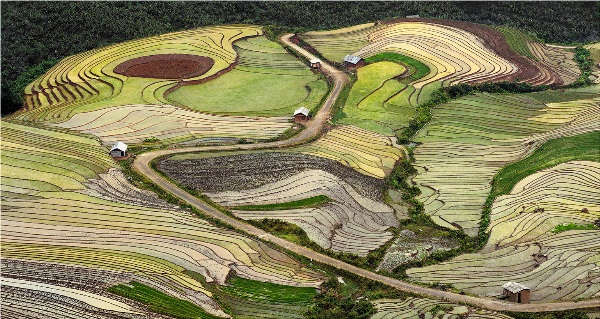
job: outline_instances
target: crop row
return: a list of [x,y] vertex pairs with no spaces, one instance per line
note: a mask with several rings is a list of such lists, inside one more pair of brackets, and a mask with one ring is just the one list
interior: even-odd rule
[[[188,213],[177,210],[152,195],[137,189],[127,182],[123,175],[114,173],[114,165],[107,152],[97,141],[67,132],[63,129],[44,130],[40,128],[2,121],[2,150],[11,155],[2,164],[2,216],[3,234],[2,257],[81,266],[134,274],[137,280],[169,294],[197,303],[211,313],[222,312],[214,301],[210,299],[211,293],[186,272],[193,271],[201,275],[209,282],[224,283],[230,272],[235,271],[238,275],[259,280],[302,286],[313,286],[319,283],[319,275],[305,268],[287,256],[265,245],[231,231],[220,229]],[[108,169],[110,174],[101,174]]]
[[164,172],[171,178],[188,187],[203,193],[208,192],[219,192],[237,190],[254,189],[295,175],[304,170],[322,170],[339,177],[349,184],[361,195],[374,200],[382,200],[383,180],[362,174],[343,163],[322,157],[298,153],[268,152],[263,151],[259,153],[251,152],[209,153],[195,153],[176,155],[161,160],[158,164],[158,169]]
[[[415,139],[422,143],[415,151],[416,164],[419,168],[419,173],[415,179],[422,191],[420,198],[424,203],[426,212],[431,215],[435,222],[448,227],[462,228],[470,235],[476,234],[480,217],[480,210],[490,190],[489,182],[501,167],[529,155],[539,145],[552,138],[575,135],[598,129],[600,122],[598,114],[599,101],[583,93],[584,100],[570,101],[547,105],[536,99],[536,94],[527,94],[508,96],[482,94],[477,96],[467,97],[443,105],[433,111],[434,117],[431,123],[422,129]],[[560,98],[560,93],[556,92],[555,100]],[[566,97],[578,98],[577,94]]]
[[276,137],[290,126],[288,117],[271,117],[225,116],[214,115],[196,112],[168,105],[157,106],[143,105],[130,105],[113,107],[85,113],[76,114],[70,120],[56,125],[97,136],[105,143],[109,144],[118,141],[129,143],[139,143],[147,139],[155,137],[164,140],[180,141],[185,140],[199,140],[209,137],[242,137],[264,139]]
[[439,318],[456,319],[460,318],[471,319],[511,319],[511,317],[504,315],[484,310],[469,308],[465,306],[461,306],[447,302],[435,300],[410,297],[404,299],[382,299],[374,301],[377,312],[371,319],[387,319],[432,318]]
[[309,238],[326,249],[355,253],[361,255],[366,255],[369,251],[377,248],[393,237],[392,233],[386,231],[386,229],[397,225],[393,210],[385,204],[370,199],[359,194],[348,184],[336,176],[320,170],[309,170],[297,174],[288,178],[254,189],[216,193],[206,193],[211,199],[224,206],[238,206],[252,204],[271,204],[299,200],[324,194],[335,202],[313,208],[267,211],[234,211],[235,215],[243,219],[258,220],[265,218],[279,219],[296,224],[305,230]]
[[310,144],[292,149],[290,151],[323,157],[338,161],[343,164],[352,168],[365,175],[379,178],[383,178],[392,171],[395,164],[403,155],[402,150],[396,146],[392,138],[353,126],[340,126],[330,131],[320,139]]
[[457,288],[480,295],[499,294],[501,285],[509,281],[516,281],[526,285],[532,289],[532,301],[548,301],[564,299],[590,298],[600,296],[600,283],[597,279],[597,250],[600,244],[597,230],[572,230],[556,233],[552,232],[555,226],[566,223],[590,224],[600,217],[600,205],[599,199],[600,164],[596,162],[567,162],[531,175],[516,185],[510,194],[498,197],[494,203],[491,214],[490,237],[487,245],[482,252],[460,256],[450,261],[420,269],[412,269],[407,272],[411,278],[421,281],[451,284]]

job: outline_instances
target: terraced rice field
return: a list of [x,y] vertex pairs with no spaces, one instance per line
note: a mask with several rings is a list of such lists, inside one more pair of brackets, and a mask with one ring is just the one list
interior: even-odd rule
[[535,64],[540,66],[540,70],[544,70],[547,77],[549,75],[547,70],[550,70],[557,74],[564,84],[569,84],[575,82],[579,77],[581,73],[577,64],[574,60],[574,53],[568,50],[561,48],[548,46],[538,42],[528,42],[528,46],[538,62]]
[[76,114],[69,120],[55,125],[61,127],[76,130],[98,136],[104,144],[112,144],[118,141],[129,143],[140,143],[147,139],[156,138],[167,142],[196,141],[200,142],[212,138],[237,138],[266,139],[276,137],[290,127],[289,117],[271,117],[223,116],[196,112],[169,105],[123,105],[90,112]]
[[159,162],[158,168],[180,183],[204,193],[217,203],[227,207],[266,205],[293,202],[319,196],[326,196],[333,201],[320,206],[294,209],[233,211],[236,216],[249,220],[260,220],[264,218],[280,219],[300,226],[313,241],[325,248],[364,255],[393,238],[387,228],[397,226],[396,213],[393,208],[382,203],[383,178],[392,171],[395,163],[403,156],[403,152],[390,138],[352,126],[340,126],[330,131],[319,140],[303,146],[271,152],[238,152],[219,154],[208,154],[204,153],[176,155]]
[[[177,298],[189,301],[203,308],[207,313],[223,316],[224,312],[212,298],[212,293],[189,273],[194,271],[207,282],[223,284],[232,271],[244,278],[296,286],[314,286],[320,284],[320,275],[305,268],[287,256],[251,239],[212,225],[164,202],[151,193],[137,189],[116,169],[106,150],[94,139],[59,129],[50,130],[2,120],[2,155],[2,262],[24,261],[30,269],[51,264],[55,274],[41,273],[26,280],[54,285],[36,293],[25,283],[14,284],[7,294],[17,299],[26,296],[47,296],[52,303],[72,302],[56,296],[66,283],[89,278],[80,274],[85,269],[93,274],[110,275],[107,279],[99,278],[93,279],[106,285],[133,279]],[[15,279],[19,272],[3,270],[3,277]],[[72,316],[83,318],[87,316],[71,309]],[[92,291],[84,285],[78,289],[98,294],[97,289]],[[67,271],[70,266],[82,270],[77,272]],[[64,279],[47,282],[52,276]]]
[[511,319],[512,317],[497,313],[484,310],[471,308],[442,301],[409,297],[405,299],[382,299],[373,301],[378,312],[369,319],[401,319],[424,318],[434,318],[457,319],[461,318],[470,319]]
[[169,94],[167,98],[172,104],[184,106],[196,111],[215,114],[263,116],[291,116],[296,108],[303,107],[310,109],[316,108],[327,91],[327,83],[322,77],[310,71],[308,67],[290,54],[278,44],[269,40],[263,36],[238,40],[234,45],[239,57],[238,65],[230,72],[212,81],[198,85],[185,86]]
[[294,319],[301,319],[311,303],[313,298],[317,293],[315,288],[301,287],[294,287],[284,286],[268,283],[257,282],[237,277],[230,281],[231,286],[222,286],[218,293],[219,299],[231,308],[234,316],[239,319],[252,319],[256,318],[273,319],[287,318]]
[[[490,182],[496,173],[502,166],[522,159],[546,141],[560,137],[576,135],[600,129],[600,109],[599,86],[572,91],[562,92],[550,92],[515,95],[500,95],[482,94],[462,98],[433,109],[433,120],[417,134],[416,141],[421,143],[414,152],[419,172],[415,179],[422,191],[420,199],[425,205],[425,209],[435,222],[443,226],[462,229],[469,235],[476,235],[482,207],[490,190]],[[563,101],[555,103],[549,101]]]
[[592,77],[593,83],[598,84],[600,84],[600,42],[598,42],[586,46],[584,47],[590,51],[590,56],[593,61],[592,72]]
[[277,44],[266,39],[258,26],[222,26],[179,32],[117,44],[76,55],[65,59],[27,87],[25,94],[27,110],[13,116],[21,120],[50,122],[62,127],[96,135],[106,144],[122,141],[128,143],[138,143],[155,138],[169,142],[200,142],[213,138],[246,138],[262,140],[276,137],[290,127],[290,118],[297,107],[316,108],[328,90],[327,82]]
[[383,244],[394,236],[386,229],[397,225],[393,209],[381,202],[382,196],[383,180],[363,175],[335,161],[302,154],[273,153],[269,152],[202,158],[195,158],[175,156],[169,159],[159,162],[158,168],[172,178],[188,187],[199,190],[221,205],[233,207],[237,206],[285,203],[321,195],[325,195],[333,201],[317,207],[280,210],[256,211],[234,211],[235,215],[244,219],[257,219],[270,218],[283,220],[296,224],[306,231],[310,239],[324,247],[337,251],[351,252],[363,255]]
[[[25,93],[27,111],[20,114],[19,118],[34,121],[42,121],[59,122],[67,119],[77,113],[92,111],[118,105],[144,104],[157,105],[169,104],[163,96],[177,85],[199,82],[227,71],[236,60],[237,55],[233,47],[233,42],[244,37],[260,35],[262,31],[257,26],[223,26],[221,27],[210,27],[178,32],[116,44],[75,55],[64,59],[27,87]],[[147,74],[143,77],[130,76],[133,68],[148,62],[144,60],[157,56],[164,57],[155,61],[159,67],[154,74]],[[175,58],[182,55],[191,55],[197,57],[204,57],[212,61],[212,66],[207,68],[211,63],[204,61],[199,64],[183,59],[188,64],[172,65]],[[161,73],[173,68],[180,71],[177,78]]]
[[540,72],[539,78],[544,78],[548,79],[553,77],[560,80],[562,84],[570,84],[578,79],[580,71],[574,59],[574,53],[567,49],[549,46],[539,42],[536,38],[517,29],[506,27],[493,27],[503,34],[512,50],[521,55],[528,58],[539,68]]
[[399,64],[385,61],[371,64],[357,70],[357,80],[353,86],[346,101],[344,108],[345,117],[339,121],[344,124],[350,124],[382,134],[390,136],[394,135],[394,131],[407,125],[410,119],[414,117],[416,113],[415,108],[417,101],[410,102],[411,94],[415,92],[415,88],[397,79],[407,72],[406,68]]
[[312,31],[301,34],[301,38],[321,53],[324,57],[333,62],[341,63],[346,55],[358,51],[369,44],[369,35],[386,27],[382,24],[368,23],[350,27],[327,31]]
[[408,82],[394,79],[402,74],[400,67],[378,62],[359,69],[357,73],[358,78],[344,108],[346,116],[341,123],[352,124],[383,134],[392,135],[394,131],[404,127],[414,115],[414,107],[427,101],[431,93],[439,87],[462,83],[475,83],[519,80],[535,85],[546,84],[567,84],[576,80],[581,72],[573,60],[573,53],[561,48],[549,47],[516,30],[507,28],[492,29],[482,25],[446,20],[422,19],[402,19],[388,23],[368,24],[331,31],[308,32],[302,35],[303,39],[330,60],[340,62],[347,53],[367,59],[381,53],[397,53],[425,64],[431,70],[428,74]]
[[[509,281],[514,281],[524,284],[532,289],[531,301],[571,300],[581,298],[592,298],[600,296],[600,278],[597,270],[600,265],[598,259],[598,251],[600,247],[600,238],[598,230],[570,230],[558,233],[550,231],[557,225],[564,223],[577,223],[590,224],[600,217],[600,162],[576,161],[561,164],[529,176],[516,185],[510,194],[498,197],[493,205],[489,230],[491,234],[488,244],[482,252],[460,256],[450,261],[441,264],[420,269],[412,269],[407,272],[412,279],[428,282],[434,281],[453,285],[470,293],[481,295],[492,295],[501,293],[501,285]],[[535,210],[542,207],[543,211]]]
[[365,175],[379,178],[383,178],[389,174],[393,169],[396,162],[401,159],[404,155],[403,151],[400,146],[396,144],[394,139],[353,126],[347,125],[335,127],[321,138],[315,142],[291,149],[286,151],[302,153],[327,158],[337,161]]
[[307,233],[308,237],[322,247],[336,251],[349,252],[364,256],[392,238],[393,234],[385,229],[398,225],[392,208],[378,201],[373,200],[359,194],[339,177],[321,170],[308,170],[279,181],[267,184],[259,188],[236,191],[228,191],[217,193],[206,193],[213,201],[228,207],[247,205],[259,205],[280,203],[294,201],[321,195],[328,196],[333,202],[318,207],[281,210],[257,211],[232,211],[236,216],[246,220],[260,220],[264,218],[278,219],[298,225]]

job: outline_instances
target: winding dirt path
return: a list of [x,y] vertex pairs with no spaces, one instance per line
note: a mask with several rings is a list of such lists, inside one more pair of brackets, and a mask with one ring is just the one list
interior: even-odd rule
[[[538,303],[534,304],[518,304],[492,299],[469,296],[419,286],[381,275],[346,263],[274,236],[256,227],[222,213],[198,198],[190,194],[164,179],[150,167],[150,162],[158,157],[187,152],[242,150],[253,150],[269,148],[280,148],[293,146],[301,144],[318,135],[325,122],[329,119],[332,107],[338,97],[343,86],[348,80],[347,75],[322,61],[322,68],[328,76],[332,78],[334,86],[323,106],[312,120],[307,123],[307,128],[296,136],[288,140],[266,143],[200,147],[158,150],[138,155],[133,164],[134,168],[160,187],[194,206],[211,217],[218,219],[242,231],[278,245],[295,253],[311,259],[355,274],[369,279],[378,281],[400,290],[416,293],[435,299],[441,299],[457,303],[465,303],[482,308],[499,311],[537,312],[546,311],[556,311],[596,307],[600,307],[600,299],[593,299],[575,302]],[[306,57],[312,59],[317,57],[289,41],[293,34],[288,34],[281,37],[282,41]]]

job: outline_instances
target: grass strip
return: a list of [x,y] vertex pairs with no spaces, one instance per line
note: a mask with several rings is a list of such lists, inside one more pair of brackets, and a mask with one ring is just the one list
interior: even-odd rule
[[107,290],[112,293],[121,296],[140,302],[148,306],[151,311],[161,314],[183,319],[201,318],[212,319],[220,318],[207,313],[198,306],[188,301],[172,297],[164,293],[150,287],[134,281],[127,284],[121,284],[109,287]]
[[289,209],[303,208],[312,207],[316,207],[332,201],[331,199],[324,195],[320,195],[312,197],[295,201],[280,203],[273,204],[255,205],[247,205],[232,207],[231,209],[237,210],[256,211],[288,210]]
[[569,223],[567,224],[563,224],[555,226],[555,227],[552,231],[552,233],[558,233],[571,230],[596,230],[599,228],[593,224],[583,224]]

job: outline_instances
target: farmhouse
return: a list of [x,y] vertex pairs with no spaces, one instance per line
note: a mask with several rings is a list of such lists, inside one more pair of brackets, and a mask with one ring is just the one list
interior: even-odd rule
[[531,294],[530,288],[518,283],[512,282],[508,282],[502,286],[504,290],[502,295],[508,296],[509,301],[513,302],[522,303],[529,303],[530,299],[530,292]]
[[294,113],[294,121],[300,123],[304,123],[308,121],[309,119],[309,114],[310,110],[305,107],[301,107],[297,109],[296,109]]
[[366,64],[365,60],[357,56],[351,55],[346,55],[344,58],[344,66],[347,67],[354,68],[358,68],[363,66]]
[[314,69],[317,69],[321,68],[321,60],[317,59],[311,59],[310,62],[310,67]]
[[117,142],[110,150],[110,155],[113,157],[123,157],[127,156],[127,148],[128,148],[126,144],[122,142]]

